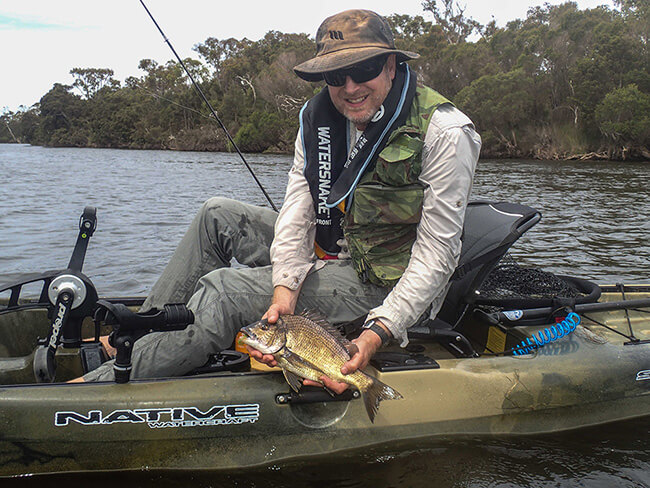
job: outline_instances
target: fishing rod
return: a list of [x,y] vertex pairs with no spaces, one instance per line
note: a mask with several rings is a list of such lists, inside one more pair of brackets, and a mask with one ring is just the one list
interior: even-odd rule
[[199,86],[163,31],[145,4],[143,0],[140,0],[140,2],[167,44],[191,81],[195,89],[208,107],[212,115],[222,128],[228,139],[239,155],[241,159],[268,201],[273,210],[277,212],[278,210],[271,198],[244,157],[242,153],[216,112]]

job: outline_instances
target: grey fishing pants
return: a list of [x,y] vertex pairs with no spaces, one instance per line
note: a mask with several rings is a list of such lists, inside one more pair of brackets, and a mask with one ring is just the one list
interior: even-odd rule
[[[273,236],[273,228],[277,214],[271,210],[223,198],[212,198],[203,205],[144,304],[143,311],[169,303],[186,303],[195,315],[195,323],[182,331],[147,334],[135,343],[132,356],[132,378],[150,378],[182,375],[206,363],[209,354],[231,347],[237,331],[243,326],[260,319],[270,304],[273,292],[269,251]],[[388,290],[359,280],[350,260],[331,260],[319,269],[308,274],[302,287],[296,310],[317,309],[324,313],[332,323],[346,322],[364,315],[383,301]],[[86,381],[113,381],[113,360],[83,376]],[[246,267],[229,267],[233,259]]]

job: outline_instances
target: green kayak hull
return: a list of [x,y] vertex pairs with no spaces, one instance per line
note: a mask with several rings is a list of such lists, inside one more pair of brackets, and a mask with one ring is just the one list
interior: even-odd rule
[[[132,381],[125,384],[104,383],[86,384],[34,384],[30,368],[37,337],[46,335],[48,324],[43,310],[37,308],[0,314],[0,383],[0,446],[0,476],[69,472],[162,469],[229,469],[268,465],[405,441],[462,436],[523,435],[557,432],[650,415],[650,310],[618,310],[590,313],[571,334],[523,356],[484,355],[460,359],[436,342],[412,341],[421,354],[435,360],[438,366],[381,372],[369,366],[368,371],[401,393],[404,399],[382,402],[375,421],[371,424],[359,394],[348,400],[285,402],[291,392],[280,371],[220,372],[187,377]],[[507,336],[497,327],[469,318],[463,325],[463,331],[479,352],[511,347],[549,325],[516,326]],[[63,380],[76,376],[75,349],[61,352],[57,379]],[[637,287],[637,292],[627,292],[626,299],[650,298],[650,287]],[[620,301],[621,295],[606,288],[600,301]],[[636,343],[620,334],[628,334],[632,325]]]

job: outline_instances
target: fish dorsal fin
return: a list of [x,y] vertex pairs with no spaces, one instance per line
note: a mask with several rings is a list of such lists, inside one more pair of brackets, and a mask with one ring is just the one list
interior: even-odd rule
[[305,310],[299,315],[325,328],[332,327],[327,319],[326,315],[317,309],[308,309],[310,310]]
[[347,349],[352,343],[345,337],[340,329],[330,324],[325,315],[320,311],[316,309],[304,310],[300,315],[321,327],[332,336],[342,345]]

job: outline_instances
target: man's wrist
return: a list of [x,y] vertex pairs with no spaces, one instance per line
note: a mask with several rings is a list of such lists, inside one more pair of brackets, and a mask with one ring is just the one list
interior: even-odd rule
[[392,338],[392,336],[386,327],[377,320],[372,318],[363,325],[363,329],[372,331],[374,333],[380,338],[382,346],[387,344]]
[[293,290],[281,285],[279,285],[274,288],[273,298],[272,296],[271,305],[275,305],[281,308],[284,313],[293,313],[298,299],[299,291],[297,290]]

